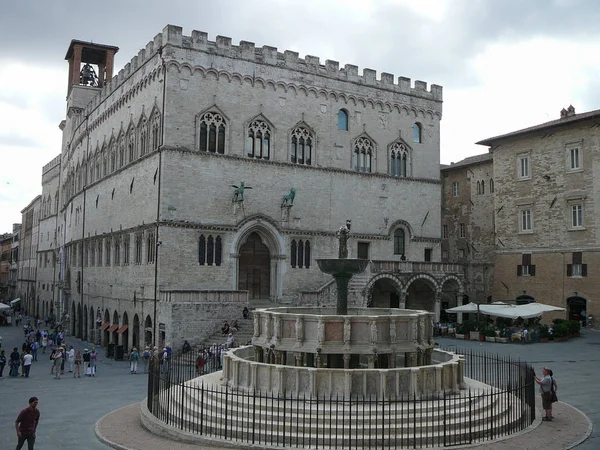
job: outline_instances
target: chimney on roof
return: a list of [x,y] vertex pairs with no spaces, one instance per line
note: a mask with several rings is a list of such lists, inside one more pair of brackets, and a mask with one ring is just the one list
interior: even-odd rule
[[569,105],[569,106],[567,109],[563,108],[560,113],[561,120],[563,118],[565,118],[570,117],[575,115],[575,108],[571,105]]

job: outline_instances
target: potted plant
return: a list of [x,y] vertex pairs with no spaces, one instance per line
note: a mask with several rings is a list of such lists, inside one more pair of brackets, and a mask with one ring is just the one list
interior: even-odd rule
[[540,340],[539,338],[540,343],[545,343],[549,341],[550,334],[549,331],[549,326],[546,324],[540,324],[538,329],[539,335]]
[[471,320],[462,323],[458,325],[456,331],[456,335],[455,333],[456,338],[460,339],[471,340],[471,334],[476,328],[476,322]]
[[568,340],[569,332],[568,323],[564,321],[562,321],[554,326],[553,329],[553,333],[554,341],[559,342],[563,342],[567,340]]
[[482,330],[481,329],[481,333],[484,337],[486,342],[496,342],[496,330],[490,327],[487,327]]
[[575,320],[571,320],[567,322],[566,322],[568,329],[569,333],[569,337],[573,338],[574,337],[579,337],[580,335],[580,329],[581,325],[579,321]]

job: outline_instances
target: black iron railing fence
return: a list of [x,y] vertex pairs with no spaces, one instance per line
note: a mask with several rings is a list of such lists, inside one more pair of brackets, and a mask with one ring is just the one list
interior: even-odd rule
[[[441,392],[433,398],[419,398],[409,394],[398,398],[318,397],[267,394],[259,392],[243,392],[197,379],[198,371],[194,355],[186,354],[175,357],[166,364],[153,364],[149,374],[147,406],[151,414],[165,424],[183,431],[208,437],[275,447],[354,448],[419,448],[462,445],[497,439],[522,430],[535,420],[535,385],[531,366],[518,360],[479,352],[451,349],[465,357],[465,376],[469,378],[468,387],[458,393]],[[203,374],[220,369],[220,360],[211,360],[201,368]]]

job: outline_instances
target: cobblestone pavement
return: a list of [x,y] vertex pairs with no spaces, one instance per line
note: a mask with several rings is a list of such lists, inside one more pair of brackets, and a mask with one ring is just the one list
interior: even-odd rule
[[[131,449],[203,449],[212,450],[216,447],[178,443],[147,433],[139,422],[139,403],[146,395],[146,377],[142,375],[129,375],[128,363],[106,359],[101,349],[98,375],[94,378],[73,379],[66,374],[61,380],[54,380],[50,374],[48,355],[41,355],[33,366],[31,378],[0,379],[1,404],[0,409],[0,448],[13,448],[16,442],[14,421],[19,411],[27,405],[27,399],[34,394],[40,398],[41,423],[39,427],[36,447],[47,449],[105,449],[110,448],[99,441],[94,432],[94,425],[102,439],[113,442],[112,448]],[[579,450],[591,450],[600,448],[600,434],[597,428],[592,429],[588,419],[597,424],[600,420],[600,379],[597,374],[600,363],[600,332],[583,330],[582,337],[563,343],[533,344],[529,345],[468,342],[445,338],[437,339],[442,346],[481,350],[528,361],[540,372],[543,366],[551,367],[559,384],[559,396],[561,403],[555,406],[556,421],[539,423],[532,431],[500,442],[486,444],[480,448],[496,450],[543,448],[547,450],[575,448]],[[4,339],[3,347],[9,354],[14,346],[21,346],[23,337],[22,328],[13,327],[0,327],[0,334]],[[91,344],[67,338],[67,343],[81,350]],[[588,439],[578,445],[588,435]]]
[[[104,349],[99,348],[98,372],[94,378],[83,376],[74,380],[72,373],[66,373],[57,381],[50,373],[49,351],[45,354],[39,352],[38,361],[33,363],[30,378],[8,378],[6,367],[0,382],[0,449],[15,449],[17,440],[14,422],[20,410],[26,407],[28,398],[32,396],[38,396],[41,416],[36,439],[36,449],[59,450],[105,450],[110,448],[99,441],[94,432],[94,424],[106,413],[141,400],[146,396],[147,378],[144,374],[130,375],[128,362],[111,360],[104,357]],[[3,338],[2,348],[9,355],[14,346],[20,350],[24,339],[22,327],[13,326],[0,326],[0,334]],[[91,344],[77,339],[67,337],[67,345],[74,345],[75,349],[91,348]]]

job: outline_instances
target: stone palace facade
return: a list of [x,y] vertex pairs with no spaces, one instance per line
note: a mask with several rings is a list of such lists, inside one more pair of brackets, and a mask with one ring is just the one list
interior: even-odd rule
[[[370,259],[369,269],[354,279],[350,288],[351,305],[426,309],[439,317],[441,300],[446,297],[451,307],[463,293],[462,266],[441,262],[440,134],[442,87],[382,73],[378,79],[375,71],[340,64],[266,46],[259,48],[248,41],[233,45],[230,38],[219,36],[210,42],[206,33],[195,31],[185,37],[180,27],[168,25],[113,78],[115,47],[73,40],[65,57],[69,64],[67,115],[61,125],[63,140],[62,154],[44,168],[40,229],[40,252],[54,256],[52,295],[27,300],[29,309],[45,316],[55,305],[73,335],[127,348],[152,343],[200,342],[216,330],[222,320],[239,317],[243,306],[266,303],[333,305],[336,291],[331,277],[320,272],[315,259],[337,256],[336,230],[350,219],[349,257]],[[49,278],[52,265],[43,270]]]

